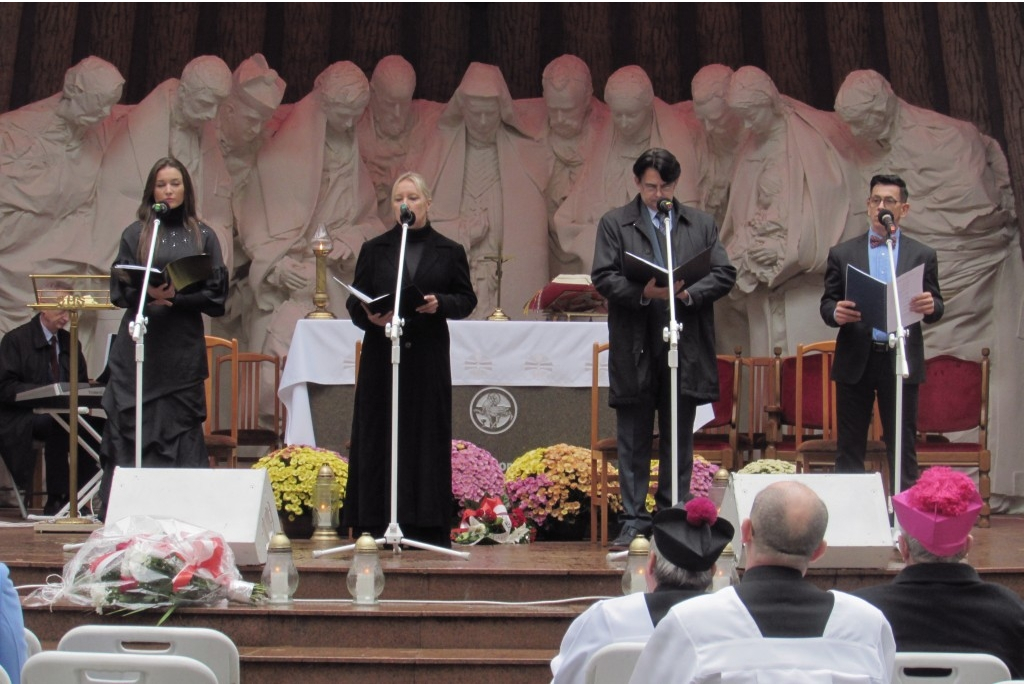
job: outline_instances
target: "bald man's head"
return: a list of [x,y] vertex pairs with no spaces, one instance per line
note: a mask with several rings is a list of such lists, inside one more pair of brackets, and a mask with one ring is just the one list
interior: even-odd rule
[[796,481],[781,481],[768,486],[756,496],[752,506],[750,518],[745,522],[745,541],[753,544],[751,552],[757,565],[771,564],[789,566],[805,570],[809,563],[824,553],[824,536],[828,521],[828,512],[824,503],[815,492],[805,485]]

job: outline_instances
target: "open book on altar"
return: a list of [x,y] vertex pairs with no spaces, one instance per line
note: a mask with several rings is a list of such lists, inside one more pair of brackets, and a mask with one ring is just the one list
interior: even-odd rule
[[592,284],[590,276],[586,274],[562,274],[557,276],[534,295],[524,306],[524,313],[531,311],[543,311],[551,313],[580,313],[585,312],[606,313],[606,301],[596,290]]
[[[337,278],[332,276],[332,278],[367,307],[372,313],[380,315],[393,311],[395,298],[393,293],[372,297]],[[415,309],[426,303],[424,296],[420,290],[414,284],[407,284],[402,289],[400,304],[401,310],[400,316],[407,317],[415,313]]]
[[[861,321],[873,328],[889,333],[895,332],[897,328],[895,309],[892,305],[893,299],[893,282],[885,283],[848,263],[846,279],[846,299],[855,303],[861,315]],[[921,264],[896,278],[900,297],[899,308],[904,328],[922,320],[925,315],[911,311],[910,302],[914,296],[923,292],[924,265]]]
[[[204,253],[179,258],[165,265],[163,269],[150,268],[150,274],[149,285],[160,286],[170,282],[178,292],[183,292],[188,288],[204,281],[211,275],[213,269],[211,256]],[[113,267],[114,275],[118,277],[124,282],[130,282],[135,288],[141,288],[146,267],[142,265],[126,264],[120,264]]]
[[[668,283],[668,269],[627,251],[623,268],[624,275],[629,280],[645,284],[653,277],[658,286],[665,287]],[[673,279],[675,283],[681,281],[687,286],[695,283],[710,273],[712,247],[709,247],[683,264],[676,265],[673,270]]]

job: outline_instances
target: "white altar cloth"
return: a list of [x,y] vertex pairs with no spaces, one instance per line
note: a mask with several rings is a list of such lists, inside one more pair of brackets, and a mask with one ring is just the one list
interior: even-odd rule
[[[492,386],[591,387],[592,344],[607,342],[607,324],[603,322],[558,322],[542,321],[522,322],[450,321],[453,385]],[[348,320],[300,320],[295,328],[278,395],[287,409],[286,444],[316,444],[310,407],[307,384],[352,385],[355,379],[355,344],[364,334]],[[607,367],[602,363],[601,384],[607,386]]]

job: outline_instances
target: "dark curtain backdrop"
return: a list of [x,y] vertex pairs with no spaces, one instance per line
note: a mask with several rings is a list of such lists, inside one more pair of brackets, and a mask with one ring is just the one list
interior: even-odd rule
[[1020,3],[192,3],[0,3],[0,113],[57,93],[67,68],[90,54],[115,63],[127,80],[124,103],[137,103],[162,80],[177,76],[193,56],[218,54],[233,68],[245,57],[261,51],[289,84],[284,101],[293,103],[309,92],[316,76],[332,61],[351,60],[370,73],[381,56],[402,53],[418,72],[417,97],[446,102],[470,61],[499,65],[515,98],[539,97],[541,69],[554,57],[572,52],[590,64],[599,97],[608,76],[621,65],[638,64],[650,75],[657,95],[670,103],[690,98],[690,79],[701,66],[715,62],[737,67],[750,63],[771,74],[780,91],[821,109],[831,110],[837,88],[850,70],[870,67],[888,77],[898,95],[913,104],[973,122],[1002,145],[1008,159],[1020,216],[1024,187],[1024,11]]

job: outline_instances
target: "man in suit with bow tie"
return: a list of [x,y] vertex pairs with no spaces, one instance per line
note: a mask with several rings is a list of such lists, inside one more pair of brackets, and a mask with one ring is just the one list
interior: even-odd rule
[[[896,350],[888,345],[888,332],[873,329],[861,321],[861,313],[854,302],[846,299],[847,265],[851,265],[883,282],[892,281],[886,244],[890,232],[878,217],[883,210],[888,210],[893,218],[894,254],[897,276],[924,264],[923,291],[911,300],[910,311],[922,314],[924,323],[935,323],[943,316],[944,306],[939,287],[937,256],[935,250],[903,234],[899,223],[910,210],[906,183],[896,175],[876,175],[871,179],[867,210],[871,225],[866,233],[835,246],[829,252],[819,313],[827,325],[839,328],[831,378],[836,382],[838,436],[836,473],[863,473],[868,430],[874,402],[877,395],[892,481],[895,462],[896,377]],[[911,324],[906,341],[906,349],[909,377],[904,380],[901,491],[913,485],[918,475],[915,442],[919,384],[925,381],[924,350],[921,323]]]

